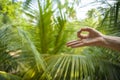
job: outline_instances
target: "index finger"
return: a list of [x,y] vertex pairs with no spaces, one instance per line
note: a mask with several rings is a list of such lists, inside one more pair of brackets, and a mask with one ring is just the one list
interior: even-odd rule
[[91,32],[92,30],[92,28],[81,28],[77,33],[77,37],[82,38],[83,38],[83,39],[88,37],[89,36],[85,36],[81,35],[81,32],[84,31]]
[[78,32],[86,31],[89,32],[93,31],[93,28],[87,27],[85,28],[81,28]]

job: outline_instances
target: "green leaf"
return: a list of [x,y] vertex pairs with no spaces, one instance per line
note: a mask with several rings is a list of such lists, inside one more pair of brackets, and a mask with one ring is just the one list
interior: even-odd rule
[[0,80],[22,80],[22,78],[16,75],[4,72],[5,71],[0,71]]

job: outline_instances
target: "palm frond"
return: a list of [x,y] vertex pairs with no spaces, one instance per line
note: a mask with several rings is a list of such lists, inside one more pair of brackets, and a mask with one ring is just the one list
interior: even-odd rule
[[[47,69],[46,68],[46,67],[42,58],[40,54],[36,49],[36,48],[30,39],[23,30],[19,29],[18,28],[19,33],[21,36],[22,37],[25,39],[27,39],[25,40],[29,42],[28,43],[30,46],[33,52],[35,58],[36,64],[38,68],[38,71],[42,65],[43,70]],[[38,61],[39,61],[39,62],[38,63]]]
[[16,58],[18,54],[14,51],[16,51],[19,50],[20,46],[13,46],[15,45],[19,43],[20,42],[16,42],[20,40],[17,36],[17,34],[15,34],[15,29],[10,26],[6,25],[7,26],[3,26],[0,30],[0,70],[6,71],[7,72],[11,72],[15,70],[17,70],[17,66],[18,62],[17,64],[15,57]]
[[3,80],[22,80],[22,78],[18,76],[4,72],[5,71],[0,71],[0,79]]
[[105,59],[101,56],[97,55],[97,57],[95,54],[91,55],[90,54],[88,55],[83,54],[83,55],[62,54],[63,55],[56,55],[50,56],[46,58],[45,58],[48,64],[48,68],[47,69],[51,74],[53,80],[79,80],[77,79],[81,80],[85,79],[86,80],[99,80],[97,79],[102,80],[112,80],[114,79],[119,80],[120,78],[118,74],[119,74],[119,67],[120,69],[119,65],[114,64]]

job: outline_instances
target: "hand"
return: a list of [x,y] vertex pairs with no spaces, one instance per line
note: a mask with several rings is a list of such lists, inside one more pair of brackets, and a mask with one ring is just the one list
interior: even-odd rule
[[[77,36],[79,39],[78,40],[74,40],[67,43],[67,46],[70,47],[75,48],[85,46],[102,46],[104,42],[103,34],[102,34],[96,30],[92,28],[82,28],[81,30],[77,32]],[[88,35],[84,36],[80,33],[83,31],[88,32]]]

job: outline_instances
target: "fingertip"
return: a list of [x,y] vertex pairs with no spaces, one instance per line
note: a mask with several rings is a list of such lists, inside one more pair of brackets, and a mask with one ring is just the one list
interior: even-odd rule
[[66,44],[67,47],[69,47],[69,44]]
[[66,46],[68,43],[67,41]]
[[71,42],[69,42],[65,44],[67,45],[68,46],[69,46]]

